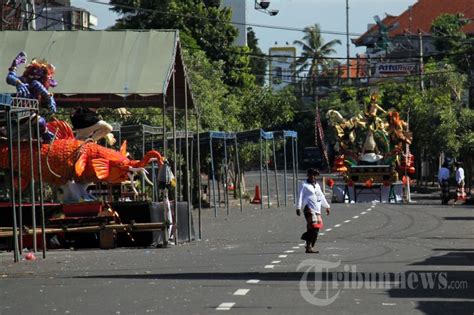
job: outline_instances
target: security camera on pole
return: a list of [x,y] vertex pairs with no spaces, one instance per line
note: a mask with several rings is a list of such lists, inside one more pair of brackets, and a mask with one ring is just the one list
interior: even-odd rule
[[279,10],[273,9],[269,9],[271,0],[255,0],[255,9],[261,11],[270,15],[271,16],[276,16],[279,12]]

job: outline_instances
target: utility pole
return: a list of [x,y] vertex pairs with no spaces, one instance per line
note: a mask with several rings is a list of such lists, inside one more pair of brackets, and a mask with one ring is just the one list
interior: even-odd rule
[[350,62],[349,64],[350,58],[350,52],[349,33],[349,0],[346,0],[346,34],[347,62],[346,68],[347,78],[349,82],[350,76]]
[[23,11],[24,9],[26,20],[27,18],[26,25],[26,29],[35,31],[36,29],[36,13],[35,2],[33,1],[23,1],[22,6]]
[[45,0],[44,4],[45,18],[45,25],[44,30],[48,30],[48,22],[49,24],[48,19],[48,0]]
[[[410,147],[408,143],[406,143],[405,153],[406,151],[405,160],[405,168],[406,188],[406,198],[408,203],[412,203],[411,196],[410,183],[411,179],[409,175],[408,174],[407,169],[410,162]],[[410,109],[409,107],[407,114],[407,116],[406,131],[409,132],[410,114]]]
[[370,86],[370,80],[371,72],[370,74],[371,69],[370,66],[371,68],[371,63],[369,54],[367,54],[366,57],[366,61],[367,65],[366,70],[367,82],[367,86]]
[[473,109],[474,109],[474,71],[472,63],[470,66],[469,74],[468,78],[469,82],[468,108]]
[[360,61],[359,54],[356,54],[356,86],[359,87],[359,73],[360,75],[359,71]]
[[4,5],[2,0],[0,3],[0,31],[3,31],[4,30],[3,23],[4,25],[3,15],[4,17],[3,7]]
[[424,90],[424,84],[423,67],[424,69],[423,60],[423,39],[421,29],[418,30],[419,44],[419,66],[420,84],[420,88],[423,93]]

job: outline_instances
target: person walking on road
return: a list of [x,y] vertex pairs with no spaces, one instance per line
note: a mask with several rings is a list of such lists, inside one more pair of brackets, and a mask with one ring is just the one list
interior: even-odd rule
[[447,162],[444,162],[439,170],[438,175],[438,181],[441,188],[441,201],[443,205],[447,205],[450,198],[449,197],[449,182],[448,182],[450,174],[449,165]]
[[456,173],[457,193],[457,200],[464,200],[466,199],[466,195],[464,187],[465,187],[465,177],[464,170],[462,166],[462,162],[458,161],[455,163],[456,169]]
[[319,174],[319,170],[310,167],[307,172],[307,179],[303,184],[300,190],[297,206],[296,214],[300,217],[302,207],[307,225],[307,231],[303,234],[301,238],[306,241],[306,253],[318,253],[319,251],[314,248],[318,235],[320,229],[322,228],[323,224],[321,213],[321,207],[325,207],[328,216],[330,213],[330,206],[325,197],[319,185],[316,181],[316,178]]

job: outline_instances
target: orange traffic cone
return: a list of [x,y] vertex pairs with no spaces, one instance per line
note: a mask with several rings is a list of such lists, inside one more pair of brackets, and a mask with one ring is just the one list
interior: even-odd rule
[[257,185],[256,184],[255,191],[255,192],[253,200],[250,202],[253,204],[261,204],[262,202],[260,192],[259,186]]

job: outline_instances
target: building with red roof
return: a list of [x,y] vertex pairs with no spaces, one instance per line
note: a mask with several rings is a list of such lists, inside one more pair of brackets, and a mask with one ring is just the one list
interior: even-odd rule
[[391,77],[392,79],[403,80],[404,76],[419,73],[420,69],[419,59],[421,51],[425,57],[438,53],[434,45],[434,39],[431,35],[431,25],[436,18],[443,14],[459,14],[470,22],[461,29],[468,35],[474,36],[474,4],[474,0],[419,0],[398,16],[387,15],[375,24],[370,25],[366,32],[352,41],[356,46],[365,46],[370,65],[369,76],[384,78]]
[[361,55],[354,59],[350,59],[349,62],[349,73],[347,70],[347,64],[340,65],[339,68],[340,72],[339,77],[342,79],[362,79],[367,77],[367,58],[365,55]]
[[[413,37],[409,35],[417,35],[419,31],[425,36],[430,36],[432,22],[439,16],[446,13],[451,14],[462,14],[467,19],[474,19],[474,0],[418,0],[415,4],[398,16],[388,15],[380,22],[388,29],[388,37],[391,38],[404,37],[402,38]],[[367,46],[369,49],[375,45],[380,36],[381,30],[379,24],[374,24],[362,35],[352,42],[357,46]],[[474,35],[474,23],[468,23],[462,30],[467,34]]]

